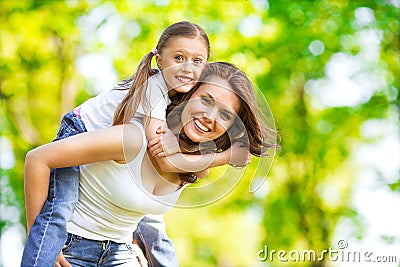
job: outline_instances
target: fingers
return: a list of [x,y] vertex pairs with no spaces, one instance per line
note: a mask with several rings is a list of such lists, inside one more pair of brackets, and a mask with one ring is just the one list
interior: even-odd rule
[[162,152],[161,152],[155,155],[155,157],[159,158],[167,156],[166,155],[164,151]]
[[169,129],[168,129],[166,125],[165,127],[159,126],[156,131],[156,134],[163,134],[167,133]]
[[157,143],[155,144],[150,147],[149,146],[149,151],[152,156],[157,157],[164,157],[165,155],[164,148],[162,144],[161,143]]
[[141,267],[148,267],[148,263],[146,259],[143,255],[143,254],[139,255],[138,254],[137,258]]
[[139,263],[141,267],[148,267],[148,262],[139,246],[137,244],[136,240],[134,240],[132,247],[134,251],[135,251],[137,255],[136,258],[137,258]]
[[151,152],[152,156],[157,157],[161,157],[165,156],[165,153],[163,148],[162,146],[156,149],[153,149]]
[[152,156],[160,156],[162,155],[158,155],[163,152],[164,152],[164,149],[161,143],[158,143],[154,145],[150,147],[149,146],[149,151]]
[[157,128],[156,133],[157,134],[162,134],[163,128],[162,130],[162,126],[161,126]]
[[57,260],[55,266],[56,267],[72,267],[70,263],[67,261],[62,253],[63,252],[60,252],[57,258]]
[[237,142],[232,145],[230,165],[234,167],[242,168],[248,165],[250,162],[253,155],[250,152],[245,144],[240,142]]
[[161,136],[158,136],[154,138],[149,141],[148,142],[148,147],[150,147],[160,142],[161,142]]

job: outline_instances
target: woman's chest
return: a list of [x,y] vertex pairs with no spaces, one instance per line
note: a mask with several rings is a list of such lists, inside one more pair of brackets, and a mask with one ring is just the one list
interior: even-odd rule
[[116,211],[130,211],[139,212],[145,214],[160,214],[165,212],[172,206],[167,202],[160,198],[148,192],[143,186],[139,175],[140,171],[140,167],[127,164],[115,164],[108,162],[100,162],[97,164],[91,164],[82,168],[81,172],[80,195],[80,202],[84,203],[94,203],[94,205],[103,206]]
[[[154,159],[149,157],[147,153],[146,153],[143,159],[141,166],[141,174],[140,174],[142,186],[146,189],[145,190],[151,194],[158,196],[163,196],[167,195],[172,194],[177,191],[180,187],[180,185],[176,184],[180,181],[178,173],[165,173],[161,172],[159,168],[158,169],[156,163]],[[174,181],[175,183],[170,182]]]

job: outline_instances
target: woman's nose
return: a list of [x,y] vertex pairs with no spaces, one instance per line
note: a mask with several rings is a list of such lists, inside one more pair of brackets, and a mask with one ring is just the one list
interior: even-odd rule
[[218,112],[215,108],[211,108],[206,112],[205,112],[204,116],[208,123],[210,123],[216,120]]

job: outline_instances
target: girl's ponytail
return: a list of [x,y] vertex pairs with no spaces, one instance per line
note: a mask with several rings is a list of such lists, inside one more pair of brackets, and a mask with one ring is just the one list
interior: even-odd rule
[[133,83],[128,92],[119,105],[114,115],[113,125],[119,125],[127,122],[133,117],[137,110],[140,102],[145,99],[145,94],[146,92],[148,79],[154,74],[158,73],[158,69],[151,69],[151,63],[152,59],[155,54],[156,53],[150,52],[143,57],[133,78]]
[[144,56],[138,67],[137,71],[129,81],[133,79],[133,83],[129,90],[129,91],[117,108],[114,117],[113,125],[119,125],[127,122],[134,116],[141,101],[146,101],[145,95],[147,87],[147,83],[149,78],[159,71],[151,68],[152,57],[158,53],[162,54],[163,48],[167,46],[170,39],[177,37],[190,37],[188,38],[200,37],[207,49],[207,57],[210,52],[210,46],[208,36],[199,25],[186,21],[178,22],[171,25],[165,29],[160,38],[155,49],[154,49],[149,53]]

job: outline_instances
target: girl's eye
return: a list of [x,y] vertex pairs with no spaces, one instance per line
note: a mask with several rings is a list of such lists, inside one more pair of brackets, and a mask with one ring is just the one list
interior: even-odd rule
[[180,60],[180,61],[183,60],[183,56],[176,56],[175,59]]
[[221,118],[226,121],[228,121],[232,119],[232,116],[229,112],[223,111],[219,114],[221,114]]
[[201,102],[206,105],[209,106],[212,104],[212,100],[208,97],[204,96],[201,96]]

